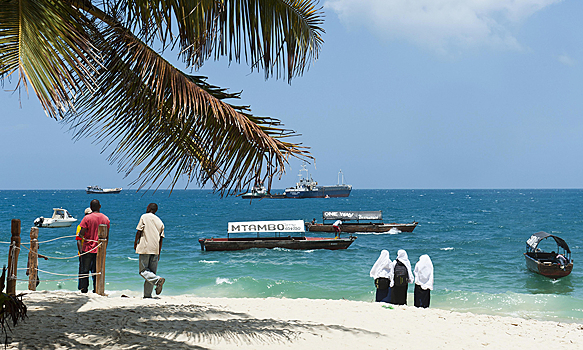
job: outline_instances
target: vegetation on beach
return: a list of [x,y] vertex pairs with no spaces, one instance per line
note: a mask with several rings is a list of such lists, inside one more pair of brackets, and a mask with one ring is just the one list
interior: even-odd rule
[[307,147],[287,140],[296,133],[284,128],[277,119],[252,115],[249,106],[239,106],[225,101],[239,98],[241,93],[229,93],[226,89],[206,83],[207,77],[184,73],[163,57],[164,52],[175,52],[188,69],[196,71],[207,59],[224,57],[230,61],[245,60],[253,70],[263,70],[266,77],[284,77],[289,81],[302,73],[318,55],[322,42],[323,13],[316,0],[202,0],[198,1],[172,0],[0,0],[0,77],[3,83],[12,76],[17,89],[33,89],[48,116],[66,122],[75,132],[75,138],[93,137],[110,151],[109,160],[127,175],[138,168],[139,174],[133,183],[143,187],[159,186],[167,180],[172,188],[182,177],[201,186],[208,184],[223,194],[234,193],[260,180],[270,183],[273,176],[282,173],[289,157],[310,158]]
[[4,267],[2,274],[0,277],[0,331],[4,336],[4,342],[6,346],[8,343],[8,332],[11,328],[10,325],[10,321],[12,321],[12,326],[17,326],[18,322],[24,320],[27,316],[27,306],[23,303],[22,298],[24,294],[15,295],[11,295],[4,293],[6,273],[6,267]]

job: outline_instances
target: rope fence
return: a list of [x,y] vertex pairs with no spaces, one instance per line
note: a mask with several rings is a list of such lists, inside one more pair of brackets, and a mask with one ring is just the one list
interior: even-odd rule
[[[96,294],[105,295],[105,260],[108,234],[106,225],[99,225],[98,234],[99,240],[84,239],[85,242],[94,242],[98,244],[89,250],[69,257],[56,257],[43,255],[38,252],[40,243],[47,243],[62,239],[77,237],[76,235],[70,235],[58,237],[40,242],[38,240],[39,229],[36,227],[31,227],[30,238],[30,242],[21,242],[20,231],[20,220],[13,219],[11,225],[11,232],[12,236],[10,242],[4,242],[0,241],[0,244],[9,244],[6,292],[10,295],[16,295],[16,281],[29,281],[28,289],[34,291],[39,282],[38,275],[39,272],[51,275],[66,277],[61,279],[43,280],[43,282],[56,282],[70,280],[76,280],[89,279],[89,277],[94,277],[94,290]],[[83,274],[66,274],[47,271],[38,268],[38,258],[39,256],[45,259],[68,260],[88,254],[89,253],[96,253],[95,265],[96,269],[95,273],[90,272]],[[18,268],[18,256],[23,247],[28,251],[28,262],[26,268]],[[29,277],[27,280],[17,278],[17,270],[25,270]]]

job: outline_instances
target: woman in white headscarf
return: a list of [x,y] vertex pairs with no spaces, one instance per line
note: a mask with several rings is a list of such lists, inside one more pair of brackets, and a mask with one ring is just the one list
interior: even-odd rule
[[432,261],[428,255],[424,254],[425,255],[420,256],[419,260],[416,264],[414,272],[415,278],[414,303],[415,307],[421,307],[425,308],[429,307],[430,301],[430,291],[433,290],[434,276],[433,272],[434,272]]
[[391,296],[390,303],[398,305],[407,305],[407,295],[408,283],[412,283],[414,280],[409,259],[405,250],[398,250],[397,257],[391,264],[389,272],[389,276],[391,291]]
[[391,291],[389,285],[389,272],[391,261],[389,257],[389,252],[386,250],[382,250],[379,257],[371,269],[370,273],[370,277],[374,279],[376,290],[376,295],[375,302],[390,302],[390,293]]

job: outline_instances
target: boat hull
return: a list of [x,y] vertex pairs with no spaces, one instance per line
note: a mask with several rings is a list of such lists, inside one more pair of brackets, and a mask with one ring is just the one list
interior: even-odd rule
[[71,220],[60,220],[54,221],[51,219],[44,219],[44,221],[40,224],[36,224],[34,225],[38,227],[51,228],[70,227],[71,225],[77,221],[77,219]]
[[[572,262],[566,265],[562,269],[560,264],[542,259],[537,259],[528,253],[524,253],[527,268],[532,271],[536,273],[540,274],[546,277],[556,279],[561,278],[567,276],[571,273],[573,266]],[[532,254],[537,254],[535,253],[529,253]]]
[[340,185],[338,186],[318,186],[312,190],[306,189],[297,189],[290,188],[285,191],[286,198],[326,198],[349,197],[351,192],[352,186],[346,185]]
[[347,249],[353,243],[356,237],[351,237],[347,238],[335,239],[315,237],[273,237],[251,238],[222,238],[198,239],[202,250],[211,251],[231,251],[244,250],[254,248],[268,248],[266,249],[281,248],[299,250],[323,249],[334,250]]
[[111,190],[100,190],[102,191],[96,190],[86,190],[86,193],[89,194],[117,194],[121,192],[123,190],[119,189],[113,189]]
[[[350,233],[365,232],[387,232],[394,228],[395,228],[402,232],[412,232],[418,224],[417,222],[407,224],[393,223],[384,223],[350,224],[342,224],[340,227],[342,232]],[[332,224],[317,224],[305,223],[307,229],[311,232],[335,232]]]

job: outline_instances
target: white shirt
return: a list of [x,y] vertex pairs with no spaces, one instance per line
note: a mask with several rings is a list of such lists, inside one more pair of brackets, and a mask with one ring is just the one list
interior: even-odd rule
[[142,214],[136,229],[143,232],[136,247],[136,254],[153,254],[158,255],[160,247],[159,244],[161,237],[164,237],[164,224],[155,214],[151,213]]

